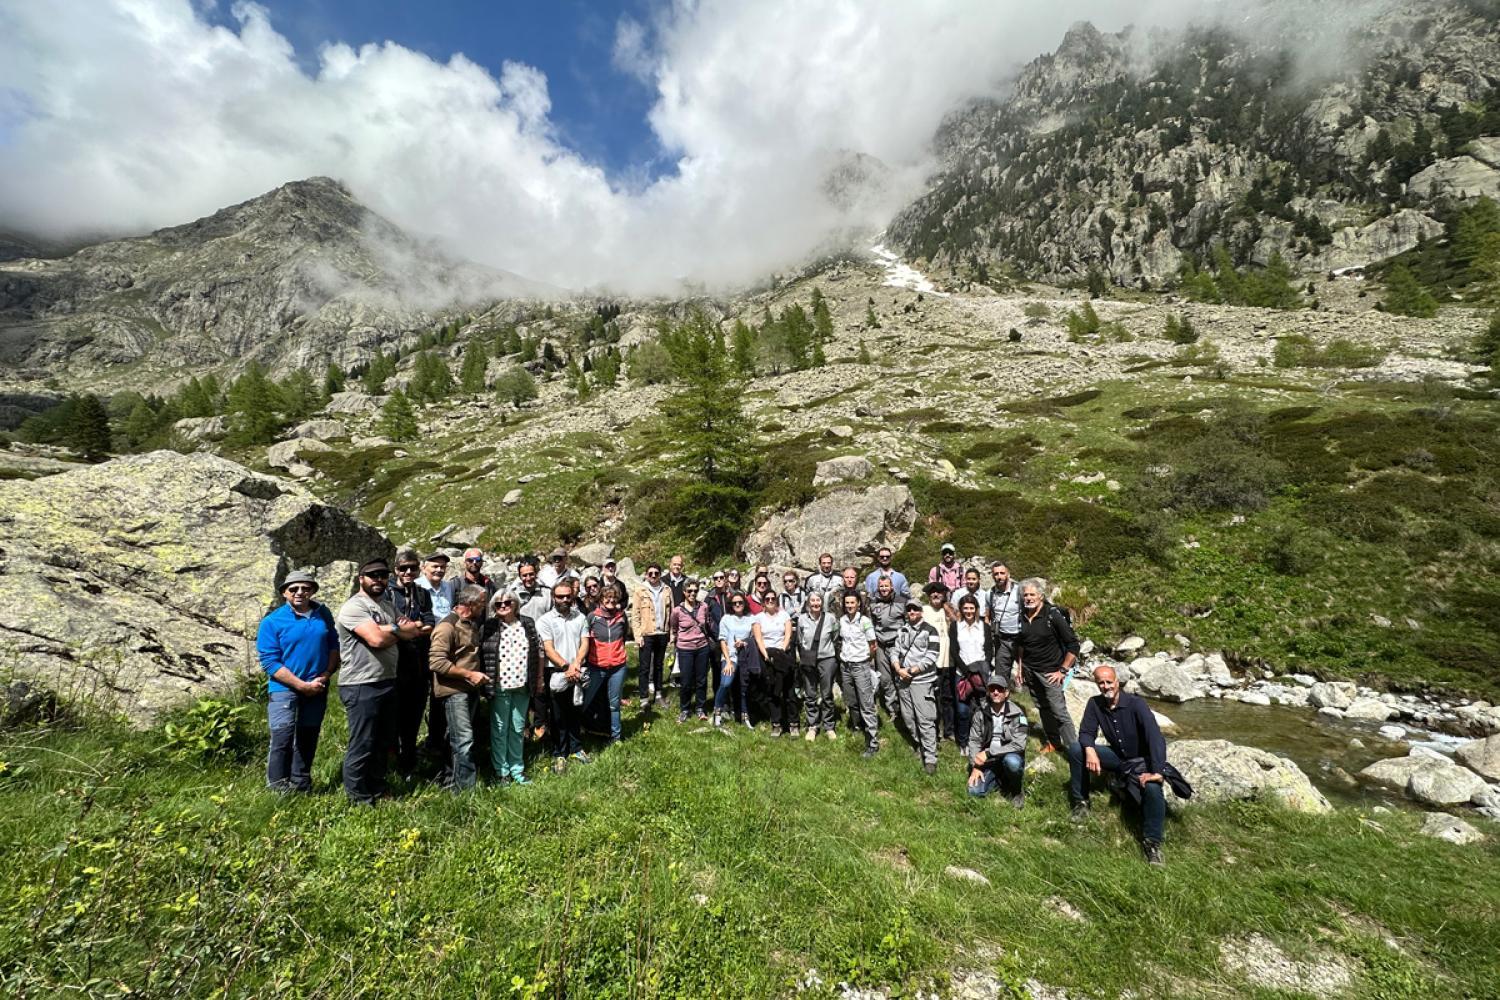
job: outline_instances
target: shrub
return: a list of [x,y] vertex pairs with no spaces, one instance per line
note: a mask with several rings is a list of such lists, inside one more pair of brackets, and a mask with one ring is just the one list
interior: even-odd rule
[[1387,352],[1377,347],[1359,344],[1346,338],[1335,338],[1320,349],[1312,339],[1304,335],[1293,334],[1279,337],[1273,355],[1273,362],[1276,368],[1362,368],[1378,366],[1384,359]]
[[1315,570],[1321,563],[1329,541],[1321,534],[1289,525],[1285,525],[1275,530],[1267,542],[1261,560],[1275,572],[1284,576],[1304,576]]
[[1049,318],[1052,314],[1051,308],[1045,303],[1035,302],[1037,303],[1029,303],[1023,308],[1023,313],[1027,318],[1040,319]]
[[1067,313],[1064,321],[1070,342],[1077,342],[1086,336],[1096,336],[1102,328],[1103,322],[1095,310],[1091,302],[1085,301],[1080,309],[1071,310]]
[[1189,319],[1185,316],[1169,315],[1166,320],[1163,335],[1165,339],[1174,344],[1186,345],[1195,343],[1199,338],[1199,334]]
[[196,705],[165,725],[163,731],[165,739],[162,749],[172,759],[181,761],[196,760],[206,761],[226,757],[239,761],[247,758],[256,742],[250,731],[252,705],[246,704],[233,705],[221,699],[202,699]]
[[494,389],[498,399],[518,407],[523,403],[537,398],[538,394],[535,379],[527,370],[519,366],[512,366],[497,377]]
[[1417,280],[1409,269],[1403,264],[1398,264],[1389,271],[1386,280],[1386,297],[1379,302],[1379,308],[1392,314],[1429,319],[1437,314],[1438,302]]

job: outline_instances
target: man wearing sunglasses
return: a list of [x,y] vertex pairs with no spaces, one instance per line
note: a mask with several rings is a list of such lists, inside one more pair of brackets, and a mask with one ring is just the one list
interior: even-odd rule
[[434,614],[431,591],[418,584],[421,560],[415,551],[405,550],[397,554],[394,580],[389,589],[393,607],[398,618],[417,620],[423,625],[418,636],[398,642],[397,707],[397,770],[409,780],[416,772],[418,756],[418,738],[425,710],[428,714],[429,747],[435,746],[438,739],[447,740],[446,725],[439,726],[437,719],[445,718],[443,707],[433,694],[428,658],[431,633],[438,620]]
[[398,642],[418,637],[423,627],[421,621],[398,617],[387,593],[390,569],[384,558],[365,562],[358,572],[358,589],[341,607],[335,618],[342,669],[338,690],[348,718],[348,741],[343,768],[343,784],[352,803],[373,806],[385,792],[386,750],[394,740],[396,683],[398,671]]
[[313,599],[319,584],[307,573],[293,572],[283,582],[281,593],[286,602],[264,618],[259,626],[256,645],[260,663],[268,676],[270,745],[267,766],[267,787],[277,791],[310,792],[312,764],[326,707],[329,678],[339,665],[338,641],[334,621],[327,607]]
[[460,588],[467,586],[479,586],[486,590],[486,606],[498,588],[493,578],[483,572],[485,560],[483,551],[476,547],[470,547],[463,554],[463,575],[459,583]]
[[783,590],[778,594],[781,608],[785,612],[794,620],[801,612],[807,596],[800,584],[800,579],[795,571],[789,570],[782,574]]

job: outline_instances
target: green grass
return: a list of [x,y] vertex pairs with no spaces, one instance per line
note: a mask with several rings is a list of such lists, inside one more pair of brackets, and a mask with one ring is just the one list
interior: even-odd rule
[[[1139,861],[1129,824],[1101,799],[1088,828],[1069,824],[1058,777],[1028,776],[1028,808],[968,799],[951,746],[936,778],[922,776],[913,757],[892,742],[870,763],[850,740],[810,746],[737,731],[730,736],[662,723],[631,732],[625,744],[558,778],[539,767],[533,788],[482,790],[457,798],[425,784],[370,812],[350,809],[336,789],[344,716],[330,709],[310,799],[282,799],[262,789],[263,710],[254,709],[239,756],[178,760],[163,751],[166,736],[95,725],[78,731],[9,732],[0,751],[0,837],[8,858],[0,909],[0,988],[9,995],[294,996],[786,996],[811,968],[829,985],[842,980],[909,990],[966,969],[989,969],[1014,986],[1029,977],[1085,995],[1261,996],[1217,964],[1220,941],[1259,930],[1293,954],[1316,948],[1348,956],[1358,974],[1351,996],[1492,996],[1500,961],[1500,854],[1494,844],[1459,849],[1417,837],[1414,814],[1349,811],[1313,818],[1254,803],[1204,809],[1169,821],[1168,868],[1154,871]],[[993,884],[977,886],[943,874],[949,864],[979,870]],[[1061,898],[1085,916],[1075,924],[1048,906]]]

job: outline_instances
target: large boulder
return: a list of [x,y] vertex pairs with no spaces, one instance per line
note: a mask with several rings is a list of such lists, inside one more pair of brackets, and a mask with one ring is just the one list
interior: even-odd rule
[[571,551],[570,556],[572,563],[579,566],[588,567],[602,566],[605,560],[611,557],[614,552],[614,545],[606,542],[597,542],[577,546]]
[[1361,778],[1430,805],[1442,806],[1469,802],[1484,795],[1489,789],[1485,781],[1473,772],[1437,752],[1415,746],[1407,756],[1380,760],[1360,771]]
[[332,440],[348,438],[349,433],[345,425],[340,421],[329,419],[315,419],[301,423],[290,432],[290,436],[296,438],[311,438],[321,440]]
[[1487,197],[1500,200],[1500,138],[1491,137],[1477,141],[1468,148],[1468,153],[1435,162],[1412,177],[1406,186],[1409,192],[1426,200],[1447,199],[1464,201]]
[[274,468],[290,469],[294,466],[306,464],[299,460],[309,454],[332,451],[331,447],[319,439],[308,437],[295,437],[291,439],[276,443],[267,448],[267,464]]
[[222,416],[182,418],[174,422],[173,429],[187,440],[196,442],[217,441],[225,437],[228,431],[226,419]]
[[1294,762],[1257,748],[1238,745],[1224,740],[1184,740],[1171,743],[1168,750],[1168,759],[1188,780],[1194,791],[1193,799],[1184,801],[1168,795],[1169,804],[1196,805],[1247,799],[1271,799],[1295,811],[1313,813],[1330,813],[1332,806]]
[[869,460],[860,456],[842,456],[818,462],[812,485],[818,486],[850,481],[867,479],[873,471],[873,467]]
[[882,544],[898,549],[911,531],[917,513],[911,492],[906,486],[886,485],[857,490],[843,490],[826,495],[801,508],[775,514],[751,534],[744,550],[748,562],[813,569],[821,552],[832,553],[836,567],[867,562]]
[[1464,765],[1491,781],[1500,781],[1500,735],[1469,741],[1457,748],[1456,756]]
[[357,391],[346,391],[333,394],[324,410],[330,414],[373,415],[379,412],[384,405],[388,397],[382,396],[373,396]]
[[1309,690],[1309,700],[1312,705],[1319,708],[1347,709],[1352,703],[1357,693],[1357,686],[1351,682],[1339,681],[1314,683]]
[[293,484],[251,472],[218,456],[162,451],[119,459],[31,483],[0,483],[0,658],[19,674],[67,698],[93,698],[143,724],[174,705],[232,685],[236,679],[257,671],[252,643],[260,619],[278,600],[279,582],[293,569],[310,570],[321,583],[320,599],[336,606],[349,591],[356,562],[374,556],[390,557],[393,548],[381,534]]
[[1344,708],[1345,718],[1359,720],[1377,722],[1384,722],[1397,714],[1396,709],[1380,699],[1368,697],[1357,698]]
[[1483,840],[1484,836],[1480,831],[1466,821],[1447,813],[1436,812],[1425,815],[1420,832],[1424,835],[1458,845],[1465,845]]
[[1150,661],[1150,666],[1138,671],[1137,678],[1141,690],[1144,694],[1167,701],[1180,703],[1204,697],[1206,690],[1205,686],[1196,673],[1179,662],[1163,659]]

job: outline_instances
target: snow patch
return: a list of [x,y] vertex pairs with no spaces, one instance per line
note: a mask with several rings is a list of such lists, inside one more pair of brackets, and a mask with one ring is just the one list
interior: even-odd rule
[[894,252],[880,242],[870,248],[872,253],[886,270],[883,286],[901,288],[942,297],[947,297],[949,293],[939,291],[929,278],[906,263]]

